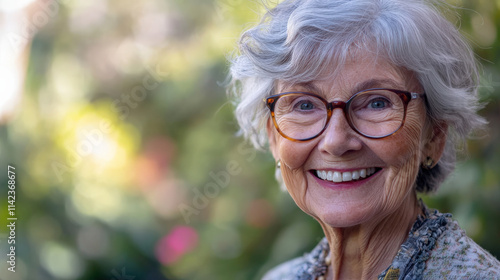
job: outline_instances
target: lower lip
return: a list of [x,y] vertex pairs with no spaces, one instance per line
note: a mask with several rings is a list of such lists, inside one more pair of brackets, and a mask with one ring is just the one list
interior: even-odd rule
[[316,180],[318,184],[326,188],[331,189],[339,190],[340,189],[351,189],[360,187],[365,184],[367,183],[380,174],[382,170],[378,170],[377,172],[371,175],[371,176],[360,180],[343,182],[335,182],[323,180],[317,177],[311,172],[312,177]]

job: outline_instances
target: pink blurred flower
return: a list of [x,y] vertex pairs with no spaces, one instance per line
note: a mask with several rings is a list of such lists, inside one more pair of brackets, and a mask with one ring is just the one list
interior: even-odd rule
[[168,265],[173,263],[180,259],[181,257],[190,252],[197,246],[199,237],[195,229],[185,226],[177,226],[168,234],[161,239],[157,244],[156,249],[156,255],[159,261],[163,264]]

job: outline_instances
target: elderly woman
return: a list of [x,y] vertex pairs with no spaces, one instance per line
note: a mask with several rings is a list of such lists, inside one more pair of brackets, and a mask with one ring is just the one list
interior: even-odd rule
[[478,72],[473,53],[456,28],[441,15],[433,4],[423,0],[286,0],[268,11],[259,25],[243,33],[240,43],[240,55],[232,61],[231,73],[233,81],[231,89],[237,100],[236,116],[243,132],[258,148],[268,144],[287,190],[300,208],[319,222],[326,237],[308,254],[285,263],[268,272],[263,279],[458,279],[500,279],[500,262],[469,238],[450,215],[430,210],[417,198],[417,193],[434,192],[454,168],[457,143],[462,145],[473,128],[483,127],[486,121],[476,114],[478,107]]

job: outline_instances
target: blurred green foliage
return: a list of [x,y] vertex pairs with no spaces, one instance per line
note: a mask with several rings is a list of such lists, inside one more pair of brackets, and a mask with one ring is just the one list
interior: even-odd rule
[[[115,0],[59,1],[59,10],[33,39],[22,104],[15,118],[0,128],[0,175],[3,193],[0,208],[2,261],[6,254],[5,236],[7,164],[15,165],[17,178],[17,273],[7,273],[5,261],[0,264],[0,279],[133,279],[219,279],[257,279],[272,266],[310,250],[323,236],[317,223],[298,209],[288,195],[280,191],[274,179],[274,161],[268,153],[257,151],[235,135],[237,126],[224,90],[220,85],[226,78],[228,66],[227,57],[233,53],[240,32],[257,21],[262,8],[254,1],[232,0],[149,0],[145,1]],[[448,15],[475,44],[475,49],[484,67],[482,97],[488,104],[480,113],[490,121],[489,134],[469,143],[469,150],[453,175],[435,195],[424,197],[428,206],[452,213],[471,238],[500,258],[500,95],[499,56],[500,1],[454,0],[452,4],[463,7]]]

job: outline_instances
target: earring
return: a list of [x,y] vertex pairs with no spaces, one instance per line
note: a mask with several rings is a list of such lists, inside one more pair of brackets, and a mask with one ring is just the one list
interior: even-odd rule
[[283,181],[282,175],[281,172],[281,162],[279,159],[276,164],[275,174],[275,178],[279,184],[282,191],[286,191],[286,187]]
[[282,180],[281,169],[281,162],[279,159],[276,164],[275,173],[275,178],[280,184]]
[[424,163],[424,167],[427,169],[431,169],[434,165],[434,161],[431,157],[427,157]]

